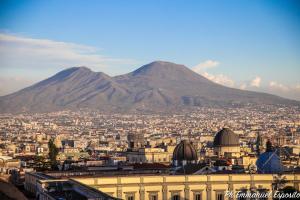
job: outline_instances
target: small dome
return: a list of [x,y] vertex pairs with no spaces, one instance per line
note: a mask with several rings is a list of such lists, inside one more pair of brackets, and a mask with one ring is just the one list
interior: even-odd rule
[[282,165],[280,157],[274,151],[272,145],[270,141],[268,141],[266,145],[266,152],[260,155],[256,163],[258,170],[259,173],[273,174],[282,173],[283,169],[283,165]]
[[239,146],[239,139],[238,135],[237,135],[232,131],[228,128],[223,128],[222,130],[217,133],[214,139],[213,143],[214,147],[231,146]]
[[195,161],[199,158],[197,158],[197,153],[195,149],[191,143],[190,145],[190,142],[186,140],[182,140],[175,148],[173,154],[173,160],[176,161],[180,161],[178,162],[185,161]]

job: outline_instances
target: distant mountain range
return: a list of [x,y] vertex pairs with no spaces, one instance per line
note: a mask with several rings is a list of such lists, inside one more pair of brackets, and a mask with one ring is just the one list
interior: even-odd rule
[[160,61],[156,61],[141,67],[133,72],[123,75],[113,77],[101,72],[94,72],[85,67],[75,67],[64,70],[47,79],[12,94],[0,97],[0,112],[3,113],[9,112],[13,113],[22,112],[45,112],[69,109],[77,110],[82,108],[112,112],[160,112],[179,111],[183,109],[187,109],[204,106],[223,107],[228,107],[243,106],[249,104],[267,104],[300,105],[300,102],[283,98],[273,95],[230,88],[217,84],[194,72],[183,65]]

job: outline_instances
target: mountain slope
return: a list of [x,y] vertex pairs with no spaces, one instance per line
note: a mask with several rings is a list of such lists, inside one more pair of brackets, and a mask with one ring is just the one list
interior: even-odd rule
[[166,97],[164,102],[160,102],[163,104],[171,104],[173,103],[177,106],[202,106],[213,105],[228,106],[234,104],[262,103],[267,104],[293,104],[298,102],[289,100],[273,95],[262,93],[241,90],[227,87],[217,84],[194,72],[185,66],[167,62],[158,61],[143,66],[135,71],[128,74],[113,78],[119,83],[129,88],[133,89],[136,95],[143,94],[152,91],[156,91]]
[[12,94],[0,98],[0,106],[1,112],[12,112],[29,111],[36,112],[53,111],[68,108],[78,108],[83,107],[101,109],[104,105],[113,106],[115,102],[119,102],[119,98],[124,96],[129,92],[123,87],[116,83],[112,78],[105,74],[100,72],[93,72],[87,68],[83,67],[71,68],[58,73],[51,77],[34,85]]
[[299,102],[286,99],[268,94],[247,91],[230,88],[217,84],[192,71],[185,66],[167,62],[158,61],[145,65],[130,73],[120,76],[112,77],[100,72],[94,72],[84,67],[77,67],[66,69],[47,79],[27,88],[6,96],[0,97],[0,112],[21,112],[25,111],[38,112],[57,111],[55,110],[84,108],[115,112],[126,111],[151,111],[155,112],[172,111],[176,111],[195,106],[222,106],[245,105],[250,103],[259,104],[274,104],[299,105]]

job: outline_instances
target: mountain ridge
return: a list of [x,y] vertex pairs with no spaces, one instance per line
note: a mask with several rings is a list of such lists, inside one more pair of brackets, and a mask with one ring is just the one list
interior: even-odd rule
[[239,106],[250,104],[267,104],[300,105],[300,102],[279,97],[274,95],[263,93],[242,90],[226,87],[213,82],[198,74],[183,65],[180,65],[164,61],[155,61],[126,74],[112,77],[102,72],[95,72],[86,67],[74,67],[63,70],[48,78],[14,93],[0,97],[0,113],[13,112],[45,112],[69,109],[85,109],[98,110],[110,112],[126,112],[135,111],[139,112],[149,111],[153,112],[174,111],[178,111],[182,109],[206,106],[218,106],[222,107]]

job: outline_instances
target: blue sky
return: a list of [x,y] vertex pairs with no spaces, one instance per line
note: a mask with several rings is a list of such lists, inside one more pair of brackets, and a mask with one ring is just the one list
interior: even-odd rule
[[114,75],[129,72],[142,65],[155,60],[163,60],[183,64],[212,80],[221,84],[237,88],[268,92],[290,98],[300,99],[300,3],[296,1],[282,0],[223,1],[103,1],[99,0],[79,1],[66,1],[62,0],[44,1],[11,1],[0,1],[0,95],[14,91],[51,75],[65,68],[83,65],[87,66],[96,71],[102,71],[110,75]]

